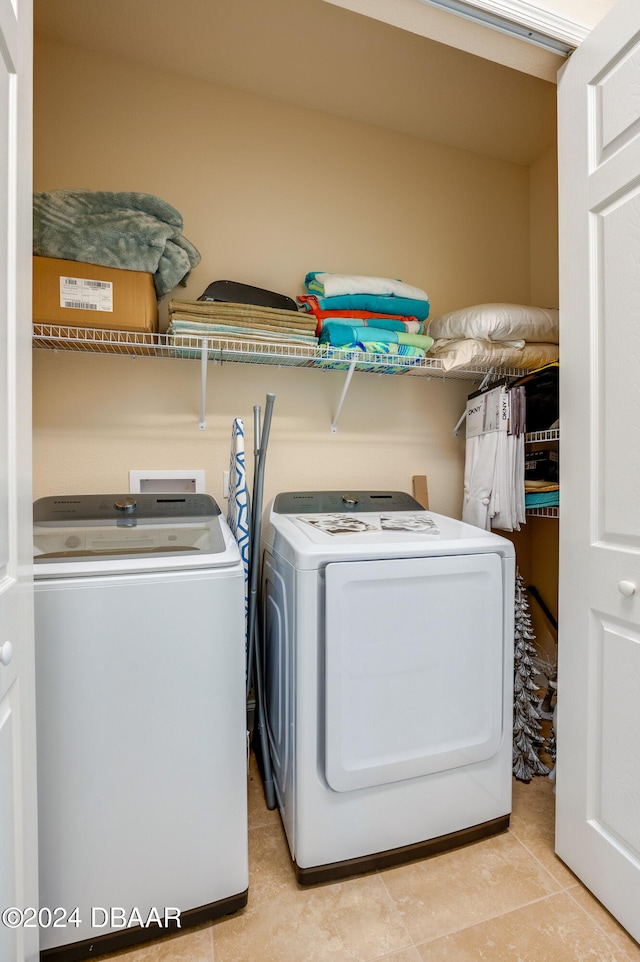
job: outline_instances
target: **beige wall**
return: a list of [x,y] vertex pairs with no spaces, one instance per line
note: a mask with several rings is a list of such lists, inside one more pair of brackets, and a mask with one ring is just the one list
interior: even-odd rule
[[558,236],[557,151],[554,147],[543,154],[530,168],[531,252],[531,304],[548,307],[557,307],[559,302],[559,289]]
[[456,516],[460,509],[463,441],[453,438],[452,430],[464,406],[464,390],[460,383],[430,383],[414,378],[355,374],[335,436],[329,431],[344,379],[341,373],[241,365],[208,365],[207,430],[199,431],[199,362],[59,354],[36,351],[35,355],[35,391],[35,497],[45,494],[128,490],[128,469],[202,468],[207,472],[207,490],[222,502],[222,473],[228,466],[232,417],[243,416],[249,435],[247,463],[252,466],[253,404],[264,406],[266,392],[274,391],[276,398],[266,474],[265,497],[282,490],[351,487],[411,490],[412,474],[428,474],[432,509]]
[[[69,187],[146,191],[169,201],[184,214],[184,233],[202,253],[202,262],[178,297],[197,297],[212,279],[231,278],[293,295],[302,292],[303,275],[311,269],[395,276],[428,290],[434,313],[491,299],[529,303],[532,272],[529,169],[170,73],[91,54],[70,46],[40,42],[35,49],[35,190]],[[428,474],[432,509],[459,517],[464,441],[451,435],[471,385],[465,382],[355,374],[336,435],[329,430],[344,378],[341,373],[241,365],[208,365],[207,430],[198,431],[200,371],[197,362],[34,352],[34,495],[127,489],[129,468],[205,468],[209,492],[220,499],[233,415],[243,416],[251,428],[252,409],[271,390],[277,395],[267,469],[266,494],[294,487],[410,487],[411,474]]]

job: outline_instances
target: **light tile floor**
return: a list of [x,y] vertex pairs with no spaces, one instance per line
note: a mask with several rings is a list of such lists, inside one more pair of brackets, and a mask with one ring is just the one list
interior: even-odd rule
[[534,962],[640,962],[640,948],[553,853],[554,798],[552,782],[539,777],[526,784],[514,781],[513,813],[509,833],[424,860],[335,883],[298,887],[278,814],[266,809],[256,768],[252,764],[249,786],[250,830],[250,878],[248,906],[234,916],[137,948],[102,958],[114,962],[346,962]]

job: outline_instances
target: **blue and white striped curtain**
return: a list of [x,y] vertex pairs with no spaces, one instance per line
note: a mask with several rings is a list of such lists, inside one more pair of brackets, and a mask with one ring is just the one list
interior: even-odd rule
[[227,520],[230,528],[236,539],[239,547],[245,574],[245,622],[248,615],[249,559],[249,503],[245,462],[244,424],[242,419],[236,418],[233,423],[230,462],[228,510]]

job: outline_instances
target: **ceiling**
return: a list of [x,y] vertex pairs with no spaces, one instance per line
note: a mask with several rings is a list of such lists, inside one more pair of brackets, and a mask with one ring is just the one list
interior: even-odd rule
[[[34,0],[36,35],[247,91],[527,166],[555,143],[555,84],[420,34],[322,0],[120,0]],[[429,10],[418,0],[388,0],[391,8],[411,4]],[[435,10],[447,19],[454,34],[464,20]],[[524,49],[529,57],[531,44],[504,38]]]

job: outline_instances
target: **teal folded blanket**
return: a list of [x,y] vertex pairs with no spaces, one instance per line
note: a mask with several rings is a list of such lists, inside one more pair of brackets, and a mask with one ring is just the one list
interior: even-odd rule
[[179,212],[169,204],[153,195],[135,192],[112,192],[75,189],[34,193],[33,236],[33,253],[38,256],[53,257],[152,274],[158,299],[162,297],[180,283],[185,283],[190,272],[200,261],[200,253],[182,234],[183,220]]
[[320,309],[324,311],[331,310],[358,310],[375,312],[394,315],[401,315],[413,317],[420,321],[424,321],[429,315],[429,301],[389,295],[363,294],[348,294],[338,296],[317,298]]
[[529,492],[525,493],[525,507],[528,508],[554,507],[559,506],[559,491],[554,491],[550,492]]
[[433,339],[427,335],[411,334],[403,332],[388,330],[371,326],[352,325],[334,322],[325,322],[320,335],[320,343],[338,347],[348,344],[369,342],[410,345],[426,351],[433,345]]
[[370,316],[369,312],[363,312],[363,317],[331,315],[319,318],[317,324],[317,330],[322,331],[326,324],[330,323],[357,326],[369,326],[388,331],[420,333],[424,331],[424,322],[398,320],[382,316]]
[[320,335],[320,343],[327,343],[333,346],[341,346],[345,344],[361,341],[375,341],[393,343],[398,343],[399,332],[371,326],[333,322],[325,322]]

